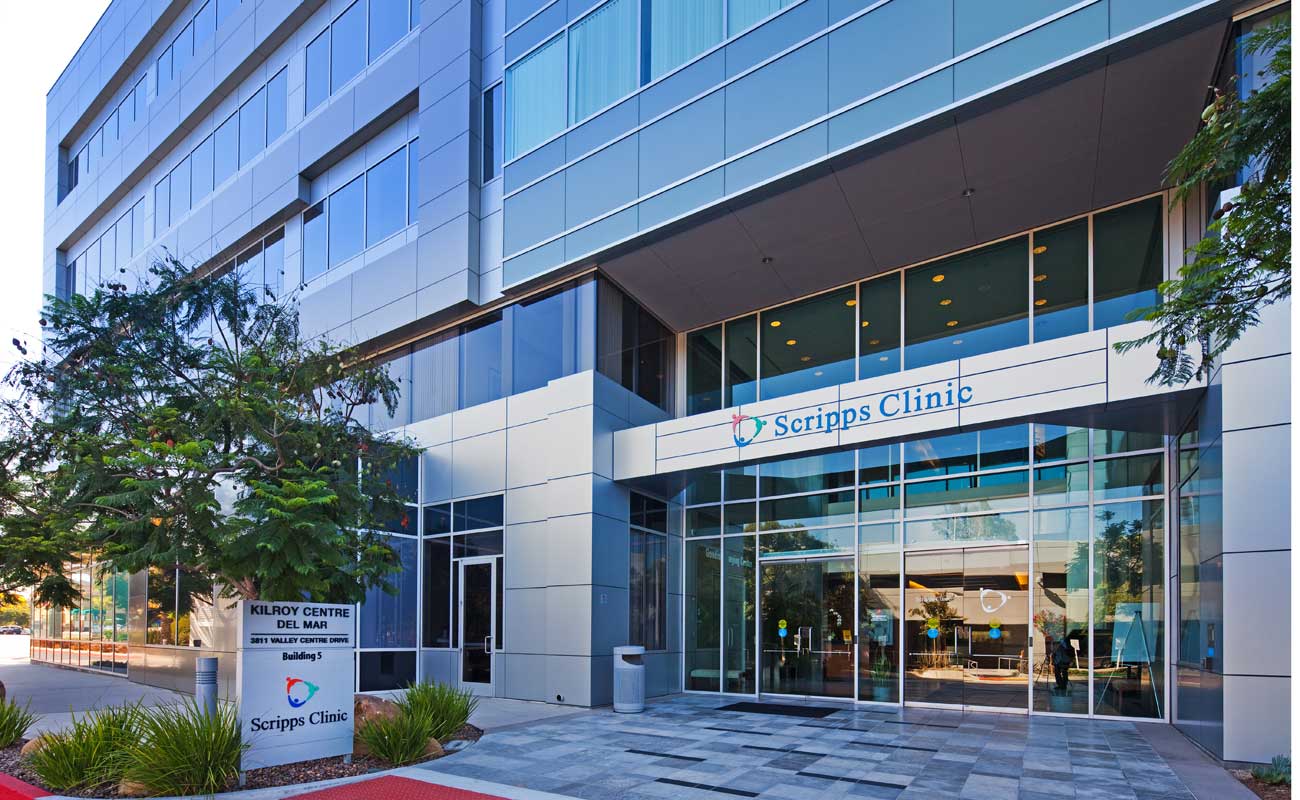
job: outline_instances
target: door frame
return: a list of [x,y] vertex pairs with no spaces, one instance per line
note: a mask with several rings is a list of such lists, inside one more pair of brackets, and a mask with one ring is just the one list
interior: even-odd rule
[[[501,579],[500,570],[498,564],[499,556],[490,555],[463,558],[456,561],[457,565],[459,586],[456,601],[458,605],[457,631],[460,647],[457,662],[457,684],[477,696],[494,696],[497,673],[496,652],[496,636],[498,615],[501,611],[497,606],[497,584]],[[490,612],[489,630],[492,632],[484,639],[486,652],[488,656],[490,681],[486,683],[472,682],[464,680],[464,670],[466,653],[465,624],[465,594],[466,590],[465,567],[487,564],[491,570],[491,580],[489,588]],[[491,647],[485,644],[491,640]]]
[[1018,715],[1028,715],[1033,706],[1033,679],[1034,649],[1033,636],[1034,601],[1033,583],[1035,572],[1032,542],[988,542],[956,547],[919,547],[913,550],[903,549],[900,575],[903,592],[901,598],[902,614],[907,614],[907,560],[909,555],[937,554],[961,552],[962,556],[963,591],[962,602],[966,601],[964,585],[965,577],[965,555],[967,551],[1008,550],[1023,549],[1028,570],[1029,588],[1026,592],[1027,635],[1026,646],[1027,683],[1025,691],[1025,708],[975,705],[967,703],[953,704],[906,700],[907,665],[907,644],[904,623],[900,637],[900,706],[954,710],[966,712],[999,713]]

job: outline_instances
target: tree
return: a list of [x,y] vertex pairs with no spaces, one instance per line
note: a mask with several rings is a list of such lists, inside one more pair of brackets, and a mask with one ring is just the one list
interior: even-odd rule
[[1289,14],[1251,34],[1241,45],[1246,53],[1272,54],[1267,68],[1258,74],[1268,82],[1242,99],[1238,95],[1236,75],[1225,89],[1215,88],[1212,101],[1202,114],[1204,125],[1168,166],[1165,179],[1175,187],[1174,204],[1181,203],[1203,186],[1234,185],[1239,174],[1246,177],[1238,197],[1215,209],[1205,237],[1187,251],[1192,262],[1180,269],[1178,278],[1160,284],[1161,304],[1136,311],[1131,316],[1155,322],[1156,330],[1138,339],[1115,344],[1119,353],[1157,342],[1158,365],[1149,380],[1167,386],[1207,377],[1212,363],[1258,321],[1262,308],[1289,297],[1291,290],[1291,134]]
[[5,378],[10,389],[0,408],[0,592],[33,585],[35,600],[69,606],[80,598],[63,565],[89,555],[127,571],[182,568],[221,584],[229,594],[243,598],[354,602],[398,568],[395,555],[375,528],[411,524],[389,473],[415,452],[406,442],[368,431],[360,417],[373,405],[395,409],[400,389],[385,370],[351,349],[301,338],[295,302],[278,299],[237,272],[198,275],[171,257],[155,262],[135,289],[110,281],[86,296],[48,298],[41,322],[46,331],[42,355],[29,355],[25,342],[13,340],[22,357]]

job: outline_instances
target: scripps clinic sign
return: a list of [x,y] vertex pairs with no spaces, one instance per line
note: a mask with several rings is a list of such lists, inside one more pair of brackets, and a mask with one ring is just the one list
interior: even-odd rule
[[240,601],[240,632],[237,669],[239,712],[243,741],[248,744],[240,768],[245,770],[352,753],[353,746],[354,651],[357,611],[354,605],[257,601]]

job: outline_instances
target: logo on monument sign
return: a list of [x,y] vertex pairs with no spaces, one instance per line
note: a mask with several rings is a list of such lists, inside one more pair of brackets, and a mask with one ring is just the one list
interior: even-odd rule
[[286,677],[286,696],[289,706],[293,708],[300,708],[313,698],[320,687],[317,685],[303,679],[292,677]]

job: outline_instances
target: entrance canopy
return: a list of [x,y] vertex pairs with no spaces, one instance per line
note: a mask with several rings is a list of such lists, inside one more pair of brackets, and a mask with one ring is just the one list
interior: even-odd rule
[[651,233],[597,259],[602,269],[671,327],[685,330],[1160,190],[1166,164],[1195,131],[1224,41],[1226,21],[1202,21],[1167,25],[1109,50],[1101,51],[933,117]]

